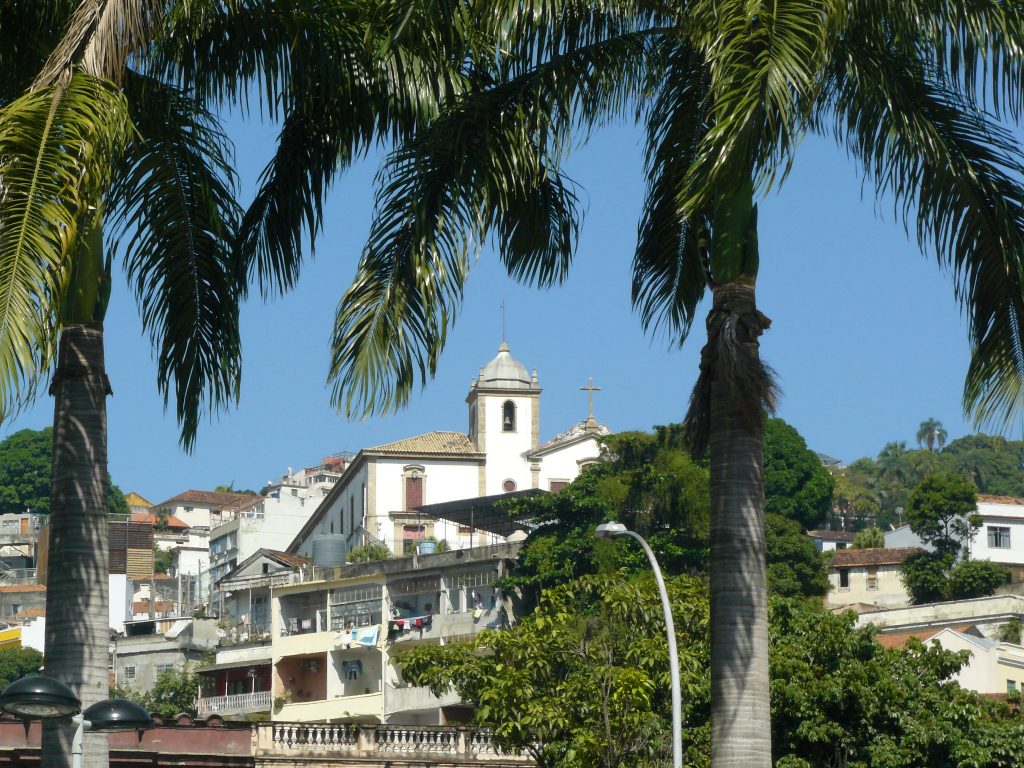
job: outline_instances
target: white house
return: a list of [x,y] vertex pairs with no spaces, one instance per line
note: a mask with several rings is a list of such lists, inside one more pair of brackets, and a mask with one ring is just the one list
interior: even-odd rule
[[905,606],[909,601],[909,596],[902,581],[899,566],[908,556],[921,550],[915,548],[870,548],[866,549],[842,549],[835,551],[829,566],[828,576],[831,588],[826,600],[826,607],[833,608],[861,604],[872,605],[882,608]]
[[[1010,573],[1012,583],[1024,582],[1024,498],[1008,497],[978,494],[976,514],[981,518],[981,526],[969,544],[970,558],[977,560],[989,560],[1006,566]],[[885,533],[886,547],[925,546],[906,524]]]
[[592,415],[547,442],[540,443],[540,388],[536,372],[529,373],[524,365],[511,356],[508,346],[503,340],[496,355],[471,382],[467,399],[469,432],[437,431],[361,450],[345,468],[343,475],[288,547],[289,552],[313,557],[313,541],[320,535],[341,534],[348,549],[370,542],[382,543],[398,555],[408,551],[420,539],[431,536],[445,539],[452,548],[500,542],[503,538],[494,533],[476,534],[469,525],[437,525],[419,512],[421,507],[459,500],[500,495],[536,489],[558,490],[573,480],[585,466],[599,457],[598,438],[609,430],[595,421]]

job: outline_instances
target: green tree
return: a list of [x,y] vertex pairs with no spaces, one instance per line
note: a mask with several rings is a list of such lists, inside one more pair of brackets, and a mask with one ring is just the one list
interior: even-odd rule
[[197,713],[197,701],[199,693],[199,677],[195,671],[187,665],[184,669],[161,670],[152,689],[147,691],[137,691],[131,687],[112,690],[111,695],[129,699],[138,702],[151,713],[159,715],[164,718],[173,718],[180,714],[185,713],[195,717]]
[[386,545],[371,543],[355,547],[348,552],[346,559],[350,562],[364,562],[385,560],[391,557],[391,552]]
[[[53,435],[51,427],[40,430],[21,430],[11,435],[0,443],[0,513],[22,513],[28,510],[42,514],[50,513],[50,487]],[[104,483],[107,510],[109,514],[128,514],[128,508],[123,494],[117,486],[113,484],[108,472]]]
[[946,442],[948,435],[941,422],[933,418],[929,418],[921,423],[916,435],[916,440],[919,446],[927,448],[928,451],[941,451]]
[[[107,446],[103,323],[111,289],[111,260],[121,257],[147,333],[156,349],[159,390],[180,419],[182,447],[193,447],[201,414],[227,407],[239,398],[240,359],[239,306],[252,280],[268,297],[291,286],[300,274],[302,241],[319,233],[323,203],[333,177],[379,137],[399,138],[435,110],[439,99],[459,87],[458,18],[431,4],[325,2],[109,2],[65,1],[0,5],[0,69],[5,75],[0,90],[0,284],[0,418],[4,419],[33,396],[53,365],[54,439],[51,504],[51,558],[62,562],[49,583],[46,670],[69,684],[86,705],[106,696],[107,636],[105,481]],[[227,103],[268,116],[281,124],[278,146],[247,211],[240,205],[232,148],[218,117]],[[54,725],[44,728],[43,762],[66,766],[70,737]],[[105,764],[101,737],[86,736],[87,764]]]
[[687,423],[696,457],[710,447],[714,745],[716,765],[761,768],[770,764],[762,429],[778,393],[771,372],[760,360],[758,340],[771,323],[755,306],[758,271],[757,201],[783,179],[806,131],[834,137],[943,267],[950,271],[967,317],[972,354],[963,402],[978,417],[1012,418],[1024,395],[1017,317],[1024,311],[1024,194],[1017,169],[1024,165],[1014,136],[998,118],[1019,119],[1024,35],[1014,6],[995,4],[820,3],[813,0],[770,4],[715,0],[668,5],[641,0],[603,3],[583,12],[573,0],[555,1],[509,20],[493,9],[496,60],[477,60],[476,88],[449,105],[431,125],[393,153],[382,175],[373,227],[353,284],[341,302],[335,325],[331,374],[334,401],[360,415],[402,406],[414,384],[432,377],[461,302],[475,247],[493,236],[510,276],[543,288],[566,279],[580,219],[579,199],[558,165],[583,130],[620,117],[638,118],[648,131],[645,152],[648,187],[633,264],[632,297],[643,325],[682,344],[706,292],[712,293],[705,345]]
[[911,530],[939,553],[951,555],[956,559],[967,547],[981,525],[981,519],[977,515],[977,494],[973,485],[959,477],[949,473],[940,473],[927,478],[917,485],[911,493],[907,509],[907,517]]
[[0,650],[0,690],[16,680],[29,675],[39,674],[43,664],[43,655],[34,648],[24,647],[7,647]]
[[816,454],[808,448],[803,438],[796,429],[780,419],[774,418],[766,422],[764,432],[765,510],[769,514],[777,514],[795,521],[806,530],[817,528],[825,519],[833,503],[833,480]]
[[953,441],[942,450],[942,455],[948,462],[947,469],[956,472],[975,485],[980,493],[1009,496],[1024,496],[1024,474],[1021,470],[1024,465],[1024,442],[1008,440],[1002,437],[976,434],[966,436]]
[[[508,631],[482,631],[472,644],[418,647],[401,656],[403,676],[414,684],[430,686],[438,695],[454,687],[464,700],[474,703],[474,720],[491,726],[501,746],[530,754],[542,768],[577,766],[659,766],[671,754],[669,709],[670,678],[662,608],[651,577],[633,583],[610,576],[591,576],[545,591],[536,610]],[[707,598],[700,581],[679,577],[667,582],[676,624],[685,715],[684,744],[687,765],[706,765],[707,728],[688,724],[691,712],[706,720]]]
[[855,536],[852,546],[856,549],[877,548],[881,548],[885,546],[884,534],[880,528],[872,527],[861,530]]
[[782,516],[769,513],[765,517],[765,539],[767,576],[769,593],[784,597],[822,597],[827,594],[829,587],[825,556],[819,552],[811,539],[806,535],[799,523]]

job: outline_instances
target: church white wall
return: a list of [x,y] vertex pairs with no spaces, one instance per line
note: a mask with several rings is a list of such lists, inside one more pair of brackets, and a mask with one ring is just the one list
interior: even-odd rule
[[[353,510],[355,514],[356,528],[364,524],[364,489],[367,485],[367,463],[363,463],[359,470],[347,477],[342,487],[331,500],[328,507],[316,525],[300,544],[297,550],[298,554],[313,558],[313,541],[317,536],[342,533],[349,537],[349,548],[358,544],[358,537],[354,537],[351,525]],[[292,541],[297,533],[296,529],[288,543]],[[320,507],[315,507],[311,513],[318,511]],[[286,549],[287,544],[280,548]]]
[[372,533],[391,547],[395,547],[394,523],[389,514],[393,512],[405,512],[404,481],[406,468],[410,466],[423,467],[423,504],[432,504],[479,496],[479,471],[477,462],[461,461],[439,461],[404,459],[376,459],[375,506],[371,511]]
[[541,465],[540,478],[540,489],[550,490],[551,481],[572,481],[577,477],[580,471],[580,462],[596,459],[599,455],[599,447],[596,439],[592,437],[544,455]]
[[[505,492],[503,484],[509,478],[516,483],[516,490],[523,490],[533,487],[529,465],[523,456],[534,447],[532,440],[533,410],[536,400],[531,397],[495,394],[491,395],[481,395],[480,402],[485,414],[486,448],[487,457],[485,483],[487,496]],[[502,432],[503,405],[509,399],[516,405],[516,432]]]

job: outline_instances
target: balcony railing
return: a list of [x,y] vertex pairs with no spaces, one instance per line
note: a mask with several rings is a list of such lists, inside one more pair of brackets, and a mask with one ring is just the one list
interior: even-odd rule
[[453,757],[470,758],[477,762],[532,765],[534,761],[529,756],[503,753],[495,744],[489,729],[456,727],[370,725],[353,724],[264,722],[257,724],[257,754],[296,756],[306,753],[326,753],[360,758],[403,758]]
[[263,691],[246,694],[237,694],[224,696],[200,698],[197,701],[197,710],[200,715],[215,713],[270,711],[272,700],[271,691]]

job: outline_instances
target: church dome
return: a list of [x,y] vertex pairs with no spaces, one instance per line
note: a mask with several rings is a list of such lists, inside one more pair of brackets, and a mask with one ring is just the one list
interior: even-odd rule
[[479,382],[477,386],[481,388],[508,389],[531,389],[537,387],[528,371],[524,365],[511,356],[508,344],[502,340],[497,356],[481,369]]

